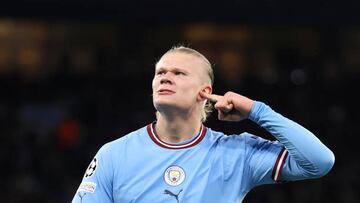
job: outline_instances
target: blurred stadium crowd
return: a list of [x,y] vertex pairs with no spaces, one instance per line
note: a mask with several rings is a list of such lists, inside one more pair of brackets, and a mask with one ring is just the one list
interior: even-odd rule
[[[358,87],[360,68],[360,28],[355,26],[334,27],[330,26],[281,25],[275,26],[213,23],[186,23],[158,25],[136,25],[99,22],[50,22],[38,20],[22,20],[0,19],[0,155],[1,167],[0,202],[47,202],[51,203],[70,202],[90,161],[101,145],[124,135],[151,122],[155,119],[151,96],[151,83],[155,61],[170,47],[179,43],[183,43],[202,52],[214,63],[215,75],[215,92],[221,94],[231,90],[264,102],[280,113],[300,123],[315,133],[335,153],[336,162],[332,171],[322,179],[258,187],[250,192],[244,201],[250,203],[295,202],[360,202],[358,190],[360,165],[357,156],[357,137],[359,133]],[[274,139],[261,129],[247,121],[240,123],[226,123],[217,121],[215,111],[205,125],[213,129],[225,131],[230,134],[248,131],[270,139]]]

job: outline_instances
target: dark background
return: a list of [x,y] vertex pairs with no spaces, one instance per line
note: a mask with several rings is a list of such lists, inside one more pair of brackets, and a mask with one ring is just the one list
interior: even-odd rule
[[[214,93],[222,94],[230,90],[267,103],[275,110],[298,122],[312,131],[335,153],[336,163],[331,172],[323,178],[283,184],[261,186],[252,190],[243,201],[248,203],[295,202],[360,202],[359,181],[360,164],[357,155],[357,138],[359,134],[358,85],[360,69],[360,24],[359,3],[355,1],[276,1],[272,0],[196,1],[157,1],[37,0],[16,0],[0,4],[0,162],[0,202],[70,202],[90,161],[101,145],[122,136],[155,120],[151,97],[151,83],[155,63],[163,53],[174,45],[181,43],[201,51],[214,65],[215,76]],[[273,140],[270,135],[249,121],[238,123],[227,123],[218,121],[214,112],[205,125],[213,129],[231,133],[251,132]]]

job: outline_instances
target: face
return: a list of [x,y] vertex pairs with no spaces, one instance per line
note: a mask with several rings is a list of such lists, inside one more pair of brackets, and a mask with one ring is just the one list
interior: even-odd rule
[[157,64],[155,68],[155,75],[152,83],[153,95],[153,102],[156,109],[161,112],[167,109],[178,109],[187,111],[195,108],[199,105],[201,105],[202,100],[199,95],[199,92],[206,88],[206,91],[211,91],[211,87],[205,66],[205,65],[201,58],[190,54],[178,52],[172,52],[174,53],[169,53],[163,56]]

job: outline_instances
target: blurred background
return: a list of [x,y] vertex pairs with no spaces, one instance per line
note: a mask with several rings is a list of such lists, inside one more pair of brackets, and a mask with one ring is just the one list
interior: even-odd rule
[[[336,156],[335,166],[329,174],[320,179],[256,187],[243,200],[248,203],[311,202],[330,202],[353,203],[360,202],[359,187],[359,176],[360,166],[356,141],[359,135],[358,85],[360,69],[360,26],[359,3],[355,1],[292,1],[278,0],[186,1],[171,2],[163,0],[143,1],[87,0],[14,0],[0,3],[0,174],[0,202],[8,203],[31,202],[44,202],[55,203],[70,202],[91,159],[102,145],[146,125],[155,119],[151,96],[151,83],[155,63],[163,53],[174,45],[181,44],[187,45],[200,51],[214,64],[215,77],[214,92],[220,94],[231,90],[268,104],[275,110],[308,128],[333,150]],[[216,121],[217,116],[214,112],[207,122],[206,126],[229,133],[251,132],[272,140],[269,134],[251,122],[229,123]]]

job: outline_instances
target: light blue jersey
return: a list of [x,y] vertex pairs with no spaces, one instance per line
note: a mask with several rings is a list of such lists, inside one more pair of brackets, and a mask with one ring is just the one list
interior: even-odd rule
[[279,141],[271,141],[246,133],[238,135],[227,135],[202,126],[199,134],[188,140],[180,143],[166,143],[160,140],[154,131],[155,122],[116,140],[106,144],[99,150],[90,164],[72,202],[87,203],[93,202],[140,203],[228,203],[241,202],[249,191],[257,185],[319,177],[324,175],[330,170],[334,163],[334,154],[310,132],[298,124],[282,116],[263,103],[255,102],[250,113],[249,118],[271,133]]

